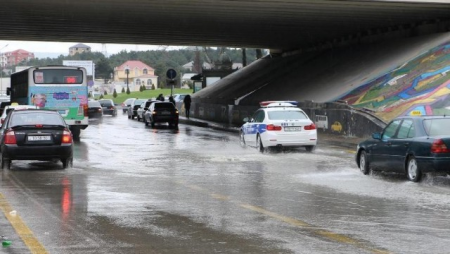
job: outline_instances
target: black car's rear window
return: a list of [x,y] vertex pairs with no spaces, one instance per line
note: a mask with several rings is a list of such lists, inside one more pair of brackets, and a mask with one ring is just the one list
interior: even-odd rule
[[156,109],[173,109],[174,107],[173,103],[169,103],[171,102],[167,103],[156,103],[154,107]]
[[65,126],[65,122],[64,120],[59,113],[55,112],[30,111],[26,111],[28,112],[22,112],[11,115],[10,126],[11,127],[22,125],[40,125],[38,124],[47,125],[60,125]]
[[100,103],[97,101],[88,101],[88,107],[101,107]]
[[423,121],[424,127],[427,134],[427,135],[431,136],[446,135],[450,135],[450,118],[439,118],[435,119],[427,119]]
[[284,110],[282,111],[268,111],[268,116],[270,120],[289,120],[304,119],[308,119],[308,118],[303,112],[299,111],[292,111]]
[[112,106],[112,102],[108,100],[109,101],[100,101],[101,106],[105,107],[108,106]]

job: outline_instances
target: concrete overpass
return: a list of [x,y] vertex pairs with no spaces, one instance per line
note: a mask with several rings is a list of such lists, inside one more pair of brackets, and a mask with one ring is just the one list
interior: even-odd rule
[[164,1],[148,0],[125,1],[121,0],[80,0],[76,1],[42,0],[37,1],[15,0],[2,3],[0,10],[0,40],[55,41],[68,42],[117,43],[166,45],[218,46],[272,49],[270,55],[198,92],[193,97],[192,115],[203,119],[239,125],[244,117],[253,112],[260,100],[290,99],[303,101],[303,107],[313,119],[323,119],[326,115],[327,122],[323,123],[324,131],[333,131],[333,126],[338,123],[341,134],[362,136],[380,128],[384,123],[372,114],[344,105],[331,106],[326,104],[337,99],[349,90],[359,86],[366,81],[382,75],[382,71],[392,72],[393,68],[404,65],[421,53],[450,41],[450,3],[446,0],[371,0],[297,0],[293,1],[243,0],[196,0],[192,1],[168,0]]
[[393,0],[277,0],[273,1],[263,0],[164,0],[94,0],[61,1],[57,0],[16,0],[3,1],[0,7],[0,40],[48,41],[169,45],[220,46],[274,49],[286,51],[291,50],[336,46],[352,41],[362,41],[375,35],[395,32],[403,36],[450,31],[450,4],[445,0]]

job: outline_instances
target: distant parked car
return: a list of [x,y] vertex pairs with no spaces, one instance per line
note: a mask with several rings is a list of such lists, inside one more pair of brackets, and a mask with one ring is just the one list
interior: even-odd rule
[[0,97],[0,115],[2,115],[3,111],[5,107],[5,106],[10,105],[11,105],[11,103],[9,97]]
[[116,116],[117,114],[117,110],[115,105],[113,101],[114,100],[108,99],[101,99],[99,101],[102,107],[103,113],[103,115],[107,115]]
[[56,111],[36,109],[25,109],[21,110],[14,110],[9,113],[3,125],[0,130],[0,141],[1,161],[0,165],[2,169],[10,169],[12,160],[46,160],[50,161],[57,160],[62,162],[63,168],[67,168],[72,166],[73,158],[73,138],[68,126],[61,115]]
[[171,126],[177,127],[179,120],[179,113],[173,103],[169,102],[163,102],[157,101],[159,102],[153,102],[150,106],[148,110],[144,114],[144,122],[147,127],[149,123],[153,128],[156,123],[167,123]]
[[129,119],[135,119],[133,118],[137,117],[137,109],[140,108],[141,104],[149,99],[135,99],[135,101],[134,99],[130,105],[130,109],[129,107],[127,114]]
[[381,133],[376,133],[372,134],[372,139],[361,142],[357,147],[355,159],[358,166],[363,174],[369,174],[370,170],[379,171],[390,171],[405,174],[410,181],[416,182],[420,181],[424,173],[432,172],[437,173],[450,174],[450,117],[446,116],[403,116],[394,119],[389,123]]
[[103,116],[103,112],[102,107],[99,101],[91,100],[89,101],[88,102],[88,117],[91,118],[102,118]]
[[173,97],[176,103],[177,102],[183,102],[184,98],[187,94],[174,94]]
[[121,106],[122,106],[123,113],[127,113],[128,109],[130,108],[131,104],[135,99],[136,101],[136,98],[129,98],[127,99],[123,102]]
[[139,108],[137,110],[137,120],[140,121],[144,119],[144,114],[148,109],[153,102],[157,102],[159,100],[154,100],[150,99],[145,102],[143,102]]

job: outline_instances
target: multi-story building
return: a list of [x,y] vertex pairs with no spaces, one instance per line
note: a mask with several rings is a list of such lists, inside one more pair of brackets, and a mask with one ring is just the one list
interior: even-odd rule
[[72,56],[78,53],[89,52],[91,52],[91,47],[88,46],[84,44],[80,43],[69,48],[69,55]]
[[14,66],[18,65],[22,63],[26,64],[29,60],[34,59],[34,53],[29,52],[22,49],[17,49],[19,50],[9,51],[11,52],[6,52],[0,55],[1,66],[3,67],[10,66]]
[[[158,86],[158,76],[154,75],[155,70],[151,67],[147,65],[140,61],[130,61],[126,61],[126,62],[119,66],[114,68],[114,81],[124,84],[125,90],[127,82],[129,87],[130,91],[139,91],[140,85],[145,85],[146,89],[151,89],[154,84],[155,90]],[[127,77],[127,69],[128,71],[128,80]]]

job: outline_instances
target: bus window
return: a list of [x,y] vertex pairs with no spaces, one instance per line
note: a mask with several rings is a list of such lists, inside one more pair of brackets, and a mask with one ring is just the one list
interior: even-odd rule
[[83,84],[83,71],[76,69],[36,69],[33,74],[35,84]]

